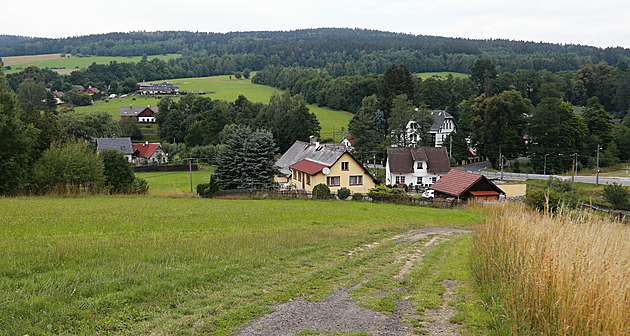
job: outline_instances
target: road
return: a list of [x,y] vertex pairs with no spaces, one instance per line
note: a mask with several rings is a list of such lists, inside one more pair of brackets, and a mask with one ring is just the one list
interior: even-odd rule
[[[509,180],[524,181],[528,179],[540,179],[545,180],[552,176],[559,179],[571,181],[571,176],[546,175],[540,174],[509,173],[508,173],[504,171],[503,176],[503,180]],[[487,161],[465,166],[468,172],[478,174],[482,174],[491,179],[500,179],[502,173],[498,172],[490,172],[482,171],[480,170],[491,165]],[[615,183],[630,187],[630,177],[607,177],[599,176],[599,184],[610,184]],[[596,176],[575,176],[575,182],[591,183],[595,184]]]

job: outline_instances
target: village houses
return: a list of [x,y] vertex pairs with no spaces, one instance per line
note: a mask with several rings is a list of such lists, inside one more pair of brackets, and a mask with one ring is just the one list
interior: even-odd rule
[[[439,147],[443,146],[446,139],[450,134],[457,131],[457,128],[453,116],[447,112],[442,110],[431,110],[423,112],[429,113],[435,118],[429,132],[431,138],[428,143],[430,146]],[[399,143],[405,143],[409,145],[415,145],[421,140],[419,135],[417,133],[418,126],[416,121],[412,120],[406,124],[406,131],[402,134],[407,138]],[[419,112],[417,108],[415,112]]]
[[386,184],[389,184],[401,186],[405,185],[411,188],[419,189],[429,187],[437,181],[445,174],[451,170],[450,162],[445,148],[439,147],[389,147],[387,149],[386,172]]

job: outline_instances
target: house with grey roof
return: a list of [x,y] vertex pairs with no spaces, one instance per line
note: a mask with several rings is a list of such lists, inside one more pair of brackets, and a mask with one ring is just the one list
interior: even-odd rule
[[137,107],[130,105],[128,106],[121,106],[119,109],[119,114],[121,119],[126,118],[131,118],[138,122],[143,123],[152,123],[156,122],[156,115],[159,111],[158,107],[147,105],[149,106],[143,107],[144,106]]
[[406,185],[412,188],[424,188],[430,186],[441,178],[445,174],[451,170],[450,162],[445,147],[422,147],[418,148],[412,147],[387,147],[386,174],[386,184],[402,185]]
[[[420,111],[416,108],[416,113],[430,113],[434,118],[434,122],[431,126],[429,133],[431,138],[428,142],[429,145],[435,147],[442,147],[446,138],[452,133],[456,132],[457,128],[453,116],[447,112],[442,110],[436,110]],[[418,125],[416,120],[410,120],[406,126],[406,132],[400,132],[404,139],[398,139],[400,144],[405,144],[409,146],[417,144],[421,139],[418,133]],[[395,135],[393,131],[391,135]],[[395,145],[394,140],[392,145]]]
[[179,88],[175,85],[171,83],[165,82],[161,83],[152,85],[138,91],[139,93],[144,94],[148,94],[152,95],[159,94],[175,94],[179,92]]
[[134,152],[130,136],[123,138],[96,138],[97,154],[107,149],[112,149],[123,153],[130,163],[131,161],[132,163]]

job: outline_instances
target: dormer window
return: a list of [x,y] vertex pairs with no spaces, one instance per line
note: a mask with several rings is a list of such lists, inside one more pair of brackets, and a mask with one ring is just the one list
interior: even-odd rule
[[423,163],[422,161],[418,161],[417,164],[417,169],[423,169]]

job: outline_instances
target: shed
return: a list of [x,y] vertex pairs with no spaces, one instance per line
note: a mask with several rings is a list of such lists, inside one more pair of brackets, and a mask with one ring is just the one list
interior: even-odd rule
[[483,175],[474,174],[458,170],[451,170],[429,188],[435,190],[435,197],[453,197],[461,200],[472,199],[478,201],[498,201],[501,194],[505,194],[501,189]]

